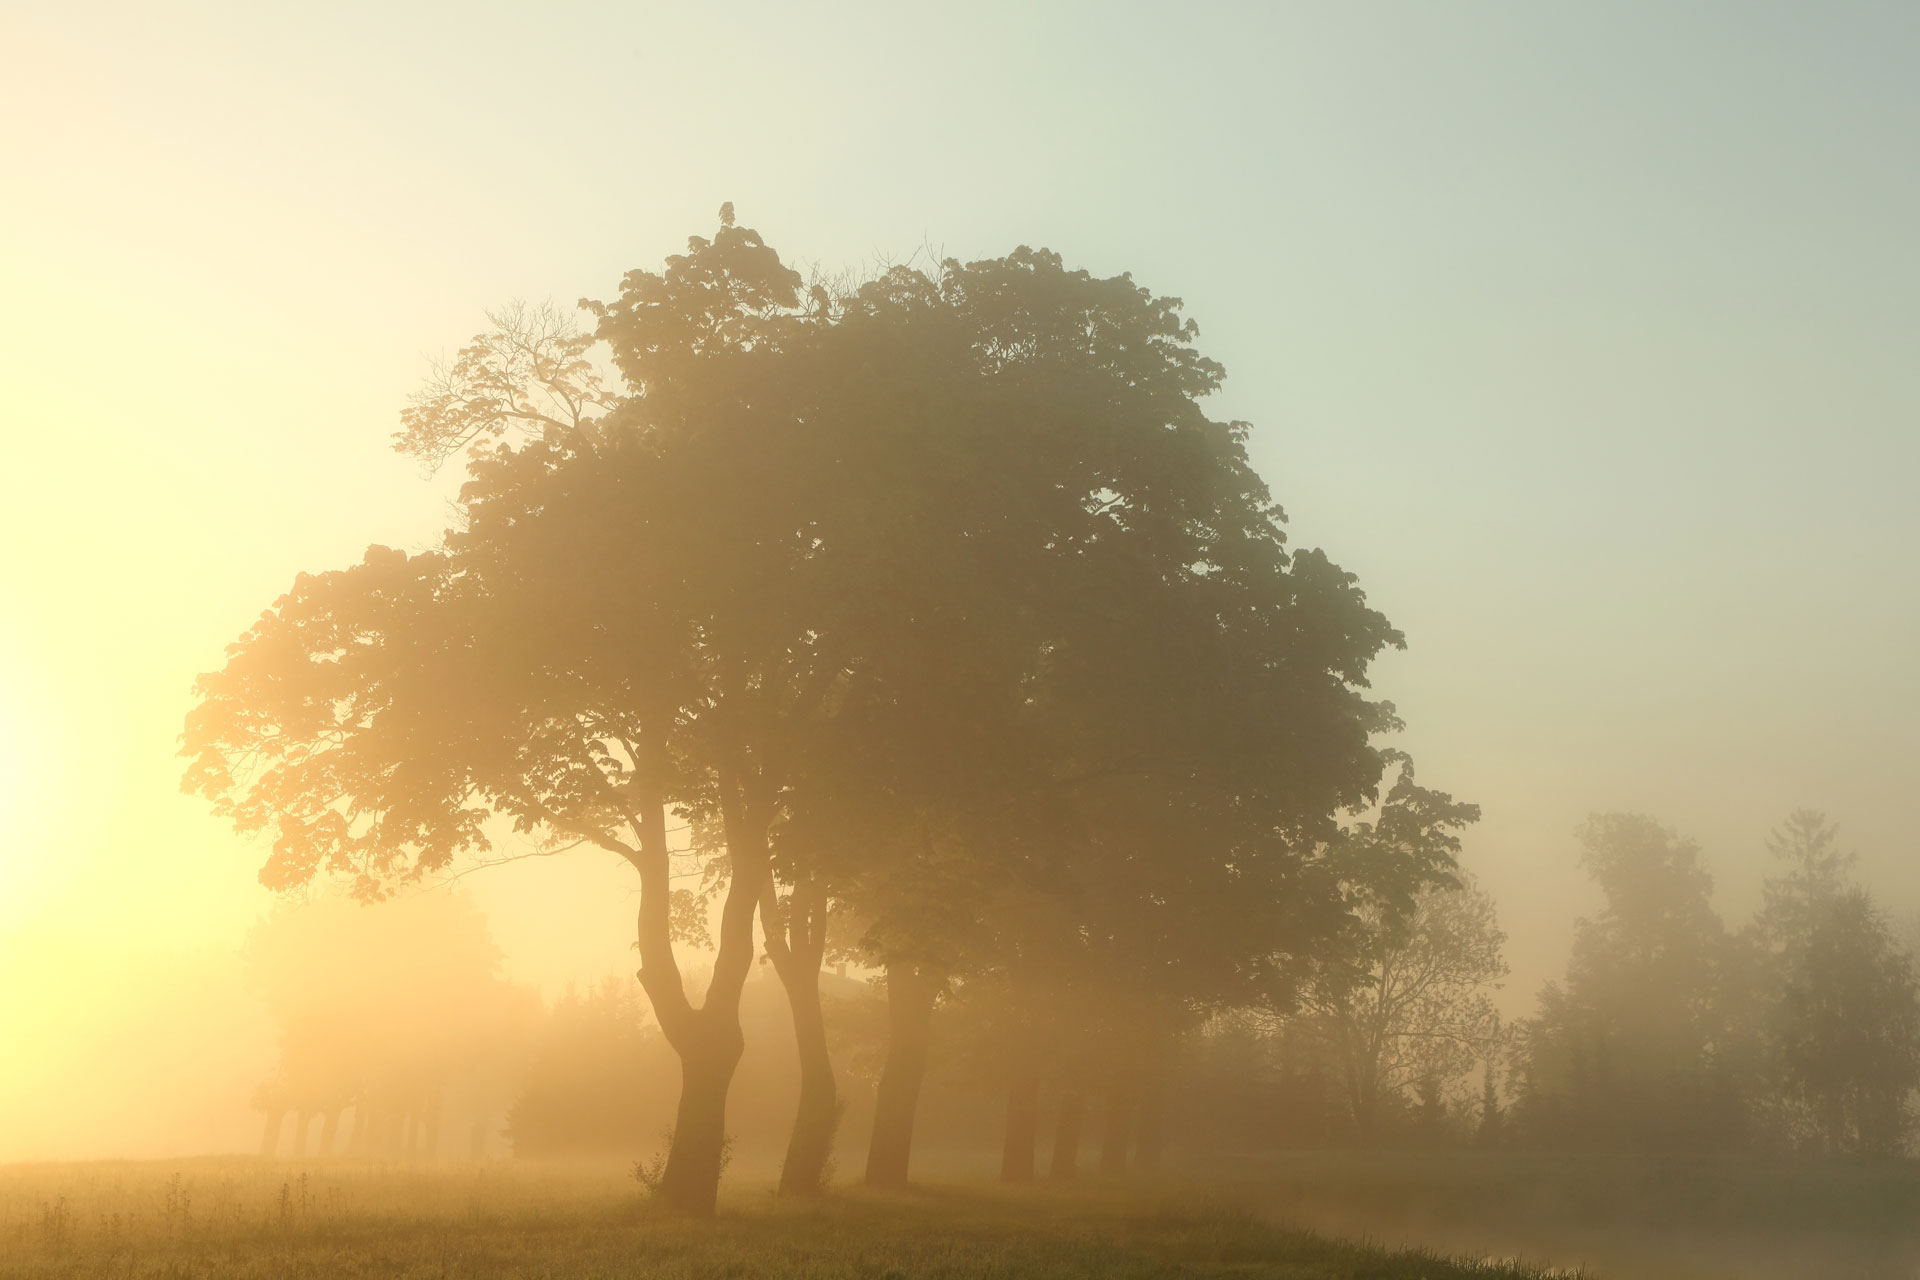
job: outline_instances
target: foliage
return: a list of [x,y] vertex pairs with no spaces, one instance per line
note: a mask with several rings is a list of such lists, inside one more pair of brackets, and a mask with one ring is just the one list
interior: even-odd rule
[[1756,1085],[1766,1092],[1757,1111],[1769,1137],[1779,1144],[1838,1152],[1888,1153],[1899,1149],[1912,1125],[1907,1095],[1920,1083],[1920,1001],[1911,953],[1901,946],[1868,895],[1849,880],[1854,854],[1839,849],[1838,828],[1820,812],[1803,809],[1790,814],[1767,840],[1768,851],[1785,869],[1765,882],[1763,907],[1743,936],[1747,1005],[1760,1044]]
[[1538,1013],[1521,1027],[1517,1063],[1520,1118],[1537,1140],[1587,1145],[1676,1147],[1736,1145],[1746,1138],[1728,1050],[1734,1039],[1723,994],[1732,947],[1710,901],[1711,879],[1700,863],[1700,848],[1642,815],[1615,813],[1594,816],[1578,830],[1583,864],[1606,896],[1600,915],[1577,924],[1566,984],[1549,983],[1541,993]]

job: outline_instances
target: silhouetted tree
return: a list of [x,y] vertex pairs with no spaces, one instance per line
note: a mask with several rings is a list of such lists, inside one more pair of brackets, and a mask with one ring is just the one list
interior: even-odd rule
[[[1355,913],[1352,961],[1320,966],[1302,994],[1303,1013],[1327,1041],[1345,1079],[1349,1113],[1356,1133],[1364,1140],[1374,1135],[1383,1105],[1412,1090],[1423,1090],[1422,1105],[1429,1111],[1440,1104],[1443,1089],[1488,1055],[1499,1035],[1499,1020],[1488,995],[1507,973],[1493,900],[1462,873],[1449,873],[1444,881],[1428,884],[1407,904],[1364,898]],[[1458,829],[1478,818],[1478,808],[1420,788],[1404,772],[1375,826],[1355,834],[1358,841],[1387,842],[1386,858],[1396,840],[1409,852],[1424,849],[1436,872],[1459,850]]]
[[1700,864],[1699,847],[1642,815],[1614,813],[1594,816],[1579,829],[1583,864],[1607,897],[1600,916],[1578,923],[1566,983],[1546,985],[1537,1014],[1522,1027],[1519,1056],[1521,1115],[1535,1136],[1544,1140],[1615,1146],[1724,1146],[1744,1140],[1740,1101],[1727,1055],[1733,1038],[1724,997],[1731,947],[1710,902],[1711,878]]
[[[504,1103],[537,1010],[537,997],[503,982],[497,975],[499,956],[479,909],[462,894],[412,894],[369,910],[328,898],[284,905],[254,930],[247,943],[248,965],[280,1032],[280,1056],[273,1078],[263,1084],[258,1100],[269,1115],[261,1154],[274,1154],[283,1113],[296,1118],[293,1154],[333,1155],[341,1113],[354,1116],[350,1143],[356,1155],[434,1154],[450,1087],[485,1121]],[[309,1151],[311,1120],[323,1120],[317,1147]]]
[[1763,905],[1752,926],[1773,1074],[1764,1083],[1779,1093],[1778,1117],[1786,1139],[1835,1152],[1888,1153],[1899,1149],[1911,1125],[1908,1096],[1920,1079],[1920,1002],[1912,957],[1897,941],[1867,892],[1850,882],[1849,870],[1855,856],[1838,848],[1838,828],[1820,812],[1794,811],[1766,842],[1770,853],[1787,867],[1765,883]]

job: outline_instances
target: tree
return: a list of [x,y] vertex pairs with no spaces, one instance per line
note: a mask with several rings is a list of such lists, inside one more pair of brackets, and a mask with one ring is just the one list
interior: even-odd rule
[[1700,848],[1642,814],[1595,814],[1578,831],[1583,865],[1605,894],[1606,906],[1596,918],[1578,922],[1566,981],[1542,989],[1539,1012],[1520,1029],[1521,1116],[1539,1136],[1575,1142],[1652,1147],[1733,1144],[1743,1139],[1743,1120],[1730,1055],[1736,1029],[1729,1025],[1726,983],[1731,947],[1710,899],[1712,879],[1700,863]]
[[1766,1033],[1772,1045],[1774,1077],[1766,1082],[1788,1106],[1783,1119],[1789,1140],[1811,1141],[1827,1151],[1885,1154],[1897,1150],[1912,1125],[1906,1098],[1920,1080],[1920,997],[1912,956],[1900,946],[1867,892],[1849,882],[1853,854],[1838,849],[1838,827],[1816,810],[1796,810],[1769,836],[1767,848],[1787,869],[1764,884],[1764,902],[1751,931],[1759,957]]
[[[738,1007],[761,914],[807,1067],[783,1187],[817,1189],[838,1104],[816,990],[833,912],[860,920],[859,953],[885,970],[892,1024],[868,1178],[904,1182],[933,1005],[967,981],[1020,963],[1010,903],[1051,900],[1052,952],[1080,956],[1089,990],[1150,990],[1155,1020],[1170,1024],[1245,982],[1277,945],[1308,951],[1343,915],[1329,850],[1337,813],[1374,802],[1385,757],[1370,738],[1397,722],[1364,694],[1368,662],[1399,637],[1324,554],[1286,549],[1280,511],[1246,461],[1244,424],[1211,422],[1198,404],[1220,381],[1175,300],[1071,270],[1044,250],[928,271],[899,267],[849,290],[806,284],[724,207],[719,230],[589,309],[620,378],[604,382],[583,336],[544,313],[504,312],[405,413],[398,446],[434,465],[463,457],[469,477],[444,548],[413,557],[375,547],[355,569],[301,578],[203,683],[188,730],[189,782],[245,830],[272,830],[271,884],[342,872],[366,895],[491,846],[505,823],[546,846],[588,842],[630,861],[640,877],[640,979],[684,1078],[661,1194],[690,1211],[711,1211],[723,1148],[727,1089],[742,1052]],[[700,918],[670,887],[675,858],[703,858],[721,905],[713,978],[696,1006],[674,958],[675,930]],[[670,809],[703,834],[692,851],[668,846]]]
[[[482,337],[457,361],[449,381],[408,412],[400,446],[432,461],[467,449],[469,479],[444,550],[411,556],[375,547],[357,568],[301,578],[230,652],[226,669],[203,678],[185,738],[188,780],[243,830],[271,830],[276,842],[262,879],[282,889],[326,872],[349,875],[365,897],[492,845],[495,816],[543,843],[592,843],[629,861],[640,875],[640,979],[684,1071],[679,1112],[661,1190],[671,1204],[710,1213],[722,1158],[726,1091],[741,1050],[737,1000],[751,964],[788,723],[815,715],[829,687],[807,618],[792,607],[813,589],[775,459],[760,447],[793,421],[791,405],[757,383],[778,346],[762,316],[797,297],[798,277],[729,216],[714,241],[699,240],[661,276],[630,275],[631,306],[602,316],[629,394],[602,393],[577,337],[540,328]],[[676,959],[666,810],[673,805],[725,828],[725,888],[713,976],[701,1005],[689,999]]]
[[1350,960],[1319,965],[1302,993],[1303,1010],[1330,1047],[1343,1077],[1351,1122],[1362,1139],[1373,1137],[1384,1105],[1424,1088],[1428,1110],[1439,1104],[1441,1086],[1460,1077],[1487,1054],[1499,1034],[1499,1019],[1487,995],[1507,973],[1494,903],[1465,873],[1449,870],[1460,846],[1459,830],[1479,817],[1478,809],[1416,785],[1410,766],[1404,768],[1376,823],[1359,827],[1350,835],[1356,854],[1376,868],[1408,867],[1380,893],[1361,880],[1351,926]]
[[[534,994],[511,987],[497,977],[498,954],[479,909],[463,894],[409,894],[367,910],[327,896],[281,906],[251,933],[246,948],[250,970],[279,1029],[280,1058],[260,1093],[269,1115],[261,1154],[274,1154],[283,1111],[295,1115],[294,1154],[307,1154],[309,1121],[317,1116],[325,1119],[315,1154],[332,1155],[341,1114],[351,1113],[350,1151],[367,1155],[437,1154],[444,1116],[450,1110],[476,1123],[491,1123],[538,1007]],[[406,983],[390,980],[398,971],[409,974]]]
[[[1064,959],[1046,935],[1079,937],[1074,910],[1026,909],[1114,887],[1096,950],[1162,968],[1203,952],[1224,972],[1227,937],[1246,958],[1272,942],[1273,902],[1298,831],[1371,794],[1382,763],[1367,736],[1392,718],[1361,696],[1367,660],[1398,637],[1324,555],[1285,551],[1278,509],[1246,462],[1243,425],[1211,423],[1198,405],[1221,371],[1197,352],[1176,300],[1065,268],[1056,255],[1024,249],[997,260],[892,271],[842,297],[814,294],[798,381],[815,388],[806,421],[810,448],[836,461],[806,504],[814,559],[833,564],[835,620],[816,624],[846,674],[786,794],[774,840],[771,956],[802,1004],[820,958],[816,930],[793,931],[825,901],[859,916],[865,957],[884,967],[895,1017],[867,1174],[877,1184],[905,1181],[916,1095],[935,1000],[1002,971],[1046,970]],[[1119,916],[1148,900],[1186,926]],[[788,469],[816,484],[803,458]],[[1198,867],[1216,874],[1206,897]]]
[[1913,958],[1896,945],[1886,924],[1866,892],[1857,888],[1831,894],[1815,906],[1800,960],[1786,980],[1776,1024],[1788,1090],[1811,1112],[1826,1150],[1886,1155],[1898,1152],[1913,1122],[1907,1099],[1920,1080],[1920,985]]

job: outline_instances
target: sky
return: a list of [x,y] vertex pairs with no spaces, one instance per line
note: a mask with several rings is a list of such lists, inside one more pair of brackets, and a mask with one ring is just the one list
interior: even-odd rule
[[[0,17],[0,1025],[27,1029],[0,1050],[0,1157],[71,1152],[24,1118],[52,1079],[130,1089],[126,1008],[184,988],[215,1004],[226,956],[272,903],[253,878],[263,854],[178,791],[176,740],[194,680],[299,573],[352,563],[369,543],[426,547],[445,524],[454,477],[428,477],[388,446],[405,397],[503,301],[612,296],[621,276],[712,230],[724,200],[794,263],[857,268],[927,250],[978,259],[1028,243],[1181,298],[1230,378],[1210,412],[1255,423],[1251,447],[1303,546],[1324,546],[1408,637],[1375,680],[1401,710],[1422,780],[1484,806],[1464,860],[1500,901],[1514,973],[1502,1005],[1523,1013],[1596,900],[1576,867],[1573,829],[1590,810],[1644,810],[1700,841],[1731,921],[1756,905],[1766,831],[1798,805],[1827,810],[1890,910],[1920,909],[1912,772],[1920,756],[1920,501],[1920,156],[1920,8],[1907,3],[942,5],[110,5],[9,0]],[[629,969],[634,889],[621,865],[588,853],[470,875],[515,977],[545,989]],[[153,1152],[225,1140],[150,1117],[115,1139]]]

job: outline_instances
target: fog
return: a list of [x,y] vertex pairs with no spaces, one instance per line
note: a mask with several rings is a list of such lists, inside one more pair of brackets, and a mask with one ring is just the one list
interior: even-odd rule
[[[1398,1172],[1368,1165],[1334,1198],[1340,1158],[1479,1159],[1707,1160],[1696,1190],[1755,1160],[1812,1203],[1871,1163],[1905,1204],[1920,1060],[1912,768],[1920,756],[1920,543],[1918,170],[1920,19],[1884,4],[1766,11],[1719,1],[1577,12],[1525,6],[1025,7],[569,7],[559,13],[10,6],[0,125],[0,402],[9,484],[0,528],[0,1163],[260,1157],[435,1168],[586,1161],[701,1212],[724,1186],[980,1179],[1157,1176],[1388,1232]],[[1527,1243],[1514,1224],[1453,1204],[1407,1238],[1488,1254]],[[1835,1211],[1802,1234],[1880,1231]]]

